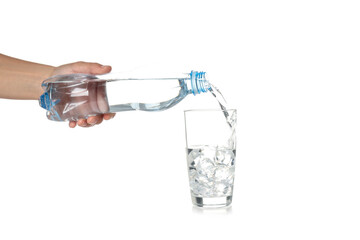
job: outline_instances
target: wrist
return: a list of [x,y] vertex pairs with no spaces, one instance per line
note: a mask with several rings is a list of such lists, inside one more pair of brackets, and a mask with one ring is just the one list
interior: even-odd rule
[[44,80],[52,76],[55,70],[55,67],[47,65],[40,65],[38,71],[37,70],[38,76],[36,77],[36,81],[34,81],[35,87],[34,85],[34,89],[36,89],[34,93],[33,99],[38,99],[43,92],[41,85]]

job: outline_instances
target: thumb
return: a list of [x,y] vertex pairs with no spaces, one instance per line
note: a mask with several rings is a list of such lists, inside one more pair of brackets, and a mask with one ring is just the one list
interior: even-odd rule
[[111,70],[111,66],[106,65],[102,65],[98,63],[81,62],[77,62],[72,64],[72,71],[75,73],[82,73],[96,75],[109,73]]

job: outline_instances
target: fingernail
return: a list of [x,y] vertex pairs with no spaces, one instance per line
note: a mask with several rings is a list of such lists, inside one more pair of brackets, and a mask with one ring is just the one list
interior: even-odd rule
[[110,67],[110,65],[102,65],[101,67],[103,68]]
[[87,122],[91,125],[95,125],[97,121],[94,119],[92,119]]

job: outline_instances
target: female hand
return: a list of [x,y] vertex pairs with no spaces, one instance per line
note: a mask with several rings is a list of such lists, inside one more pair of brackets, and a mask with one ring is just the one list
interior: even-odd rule
[[[74,63],[66,64],[55,68],[52,74],[52,76],[58,75],[80,73],[94,75],[99,75],[109,73],[111,70],[111,66],[102,65],[98,63],[80,62],[76,62]],[[88,103],[82,106],[81,109],[77,108],[77,111],[81,110],[84,116],[89,115],[94,112],[99,112],[99,108],[96,110],[93,103],[95,101],[102,109],[100,112],[107,112],[103,110],[107,107],[103,103],[106,99],[106,92],[104,83],[90,82],[88,85],[89,96],[93,96],[94,99],[88,100]],[[102,114],[98,114],[84,118],[79,119],[76,121],[69,121],[69,127],[72,128],[76,127],[76,125],[83,127],[90,127],[101,123],[104,119],[107,120],[112,119],[115,115],[115,113],[106,113]],[[69,115],[73,112],[69,111]]]

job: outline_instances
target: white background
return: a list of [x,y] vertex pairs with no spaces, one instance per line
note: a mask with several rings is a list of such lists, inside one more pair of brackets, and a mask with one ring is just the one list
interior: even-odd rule
[[192,207],[188,185],[186,167],[183,110],[194,107],[217,108],[215,101],[208,96],[189,97],[172,109],[160,113],[126,112],[117,114],[116,118],[90,129],[68,129],[67,124],[48,121],[36,101],[0,100],[0,240],[23,239],[227,239],[360,239],[360,113],[360,70],[360,1],[338,0],[266,1],[262,0],[242,1],[105,1],[30,1],[2,0],[0,4],[0,53],[27,60],[56,66],[80,60],[112,65],[114,72],[159,63],[165,68],[175,67],[207,71],[211,82],[220,88],[231,106],[238,109],[238,144],[234,200],[231,208],[214,211],[204,211]]

